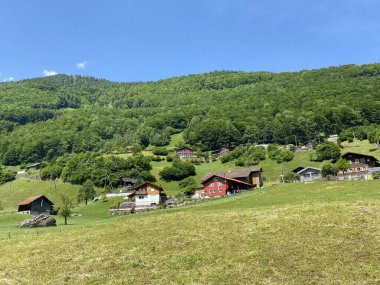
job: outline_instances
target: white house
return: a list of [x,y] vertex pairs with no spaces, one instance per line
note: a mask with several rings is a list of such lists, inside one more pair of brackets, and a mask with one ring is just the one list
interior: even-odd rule
[[150,182],[145,182],[135,187],[133,192],[128,196],[131,197],[135,197],[135,206],[138,207],[142,207],[153,206],[158,205],[166,200],[166,194],[162,193],[164,191],[163,188]]

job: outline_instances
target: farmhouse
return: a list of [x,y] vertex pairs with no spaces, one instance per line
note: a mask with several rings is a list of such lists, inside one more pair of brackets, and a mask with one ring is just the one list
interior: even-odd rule
[[203,189],[204,195],[211,197],[216,196],[220,196],[237,193],[243,190],[250,189],[256,187],[262,187],[263,185],[262,177],[261,176],[262,168],[257,167],[255,168],[243,169],[231,170],[224,172],[214,172],[206,174],[201,180],[201,182],[203,185]]
[[234,179],[250,184],[256,185],[256,187],[262,187],[263,185],[263,181],[261,175],[263,171],[261,167],[253,167],[255,168],[242,169],[230,170],[223,172],[212,172],[205,175],[201,180],[201,182],[205,181],[210,177],[214,175]]
[[370,167],[379,167],[380,165],[380,163],[378,159],[373,156],[361,154],[351,152],[345,153],[347,154],[342,155],[342,158],[350,162],[351,164],[356,163],[367,164],[369,168]]
[[256,185],[245,182],[235,179],[217,175],[214,174],[207,178],[206,180],[202,181],[203,187],[204,185],[203,191],[205,196],[211,197],[229,195],[238,193],[243,190],[247,190],[255,187]]
[[187,147],[182,147],[177,150],[178,157],[179,156],[181,158],[195,158],[198,156],[194,153],[196,152],[191,148]]
[[291,171],[300,175],[300,182],[310,182],[314,181],[321,180],[322,176],[321,171],[321,169],[312,167],[299,167]]
[[218,155],[218,156],[222,156],[227,153],[233,150],[234,148],[230,146],[222,145],[219,150]]
[[28,198],[24,200],[18,204],[18,213],[21,214],[28,214],[32,215],[45,214],[51,214],[52,208],[54,204],[54,203],[49,200],[48,198],[43,195],[39,196],[37,196]]
[[159,205],[161,203],[166,201],[166,194],[163,193],[163,188],[150,182],[145,182],[135,187],[133,192],[129,195],[130,198],[135,196],[135,206],[138,207],[143,207]]

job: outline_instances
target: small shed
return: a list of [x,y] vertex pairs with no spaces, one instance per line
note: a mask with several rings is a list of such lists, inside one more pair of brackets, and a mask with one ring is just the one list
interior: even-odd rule
[[36,170],[41,169],[43,165],[42,162],[38,162],[38,163],[33,164],[25,167],[25,169],[26,171],[32,169]]
[[18,213],[21,214],[29,214],[31,215],[46,214],[50,215],[53,208],[54,203],[51,201],[46,197],[43,195],[39,195],[41,196],[30,197],[22,201],[18,204]]
[[133,190],[135,185],[137,181],[137,179],[126,177],[127,178],[122,178],[121,181],[122,184],[124,189],[122,190]]

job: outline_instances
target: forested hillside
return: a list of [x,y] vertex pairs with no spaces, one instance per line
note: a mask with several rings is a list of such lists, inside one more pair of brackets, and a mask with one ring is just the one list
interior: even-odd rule
[[217,149],[221,144],[236,145],[243,143],[301,143],[316,139],[321,135],[349,132],[352,127],[365,126],[363,136],[370,136],[370,141],[380,140],[380,63],[362,66],[350,65],[316,70],[286,73],[257,72],[253,73],[227,71],[173,78],[156,82],[136,83],[118,83],[88,77],[59,75],[14,82],[0,83],[0,163],[9,165],[53,159],[68,153],[79,153],[90,151],[109,153],[114,151],[125,152],[128,146],[137,144],[143,147],[150,145],[160,146],[167,145],[172,134],[184,131],[185,142],[204,150]]

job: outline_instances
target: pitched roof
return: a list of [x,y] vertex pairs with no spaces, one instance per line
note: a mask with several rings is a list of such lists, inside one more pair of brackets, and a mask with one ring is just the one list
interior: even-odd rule
[[246,185],[251,187],[255,187],[257,185],[252,184],[239,180],[233,178],[223,177],[225,176],[215,175],[216,174],[212,175],[205,180],[204,179],[203,183],[214,177],[219,177],[223,179],[225,179],[229,181],[232,181],[237,183]]
[[379,161],[376,157],[369,155],[362,154],[360,153],[348,152],[344,154],[343,153],[342,158],[349,156],[347,155],[355,155],[364,157],[371,158],[378,162]]
[[42,195],[41,195],[39,196],[30,197],[22,201],[17,205],[20,205],[18,206],[27,205],[41,198],[45,198],[47,200],[53,205],[55,204],[49,200],[46,196]]
[[300,174],[301,173],[307,170],[307,169],[311,169],[319,171],[321,171],[321,169],[313,167],[306,167],[304,168],[303,168],[297,172],[296,173]]
[[155,184],[151,182],[147,181],[145,182],[144,182],[139,185],[134,187],[135,190],[147,184],[149,184],[155,187],[156,188],[161,189],[161,191],[164,191],[162,187]]
[[253,172],[262,172],[262,168],[260,167],[253,167],[255,168],[244,169],[240,169],[230,170],[223,172],[213,172],[206,174],[203,178],[202,176],[201,182],[208,180],[208,178],[209,178],[215,175],[218,176],[225,178],[230,178],[234,179],[236,178],[247,177]]
[[177,149],[177,151],[186,150],[194,151],[195,150],[189,147],[183,146],[185,147],[181,147]]

